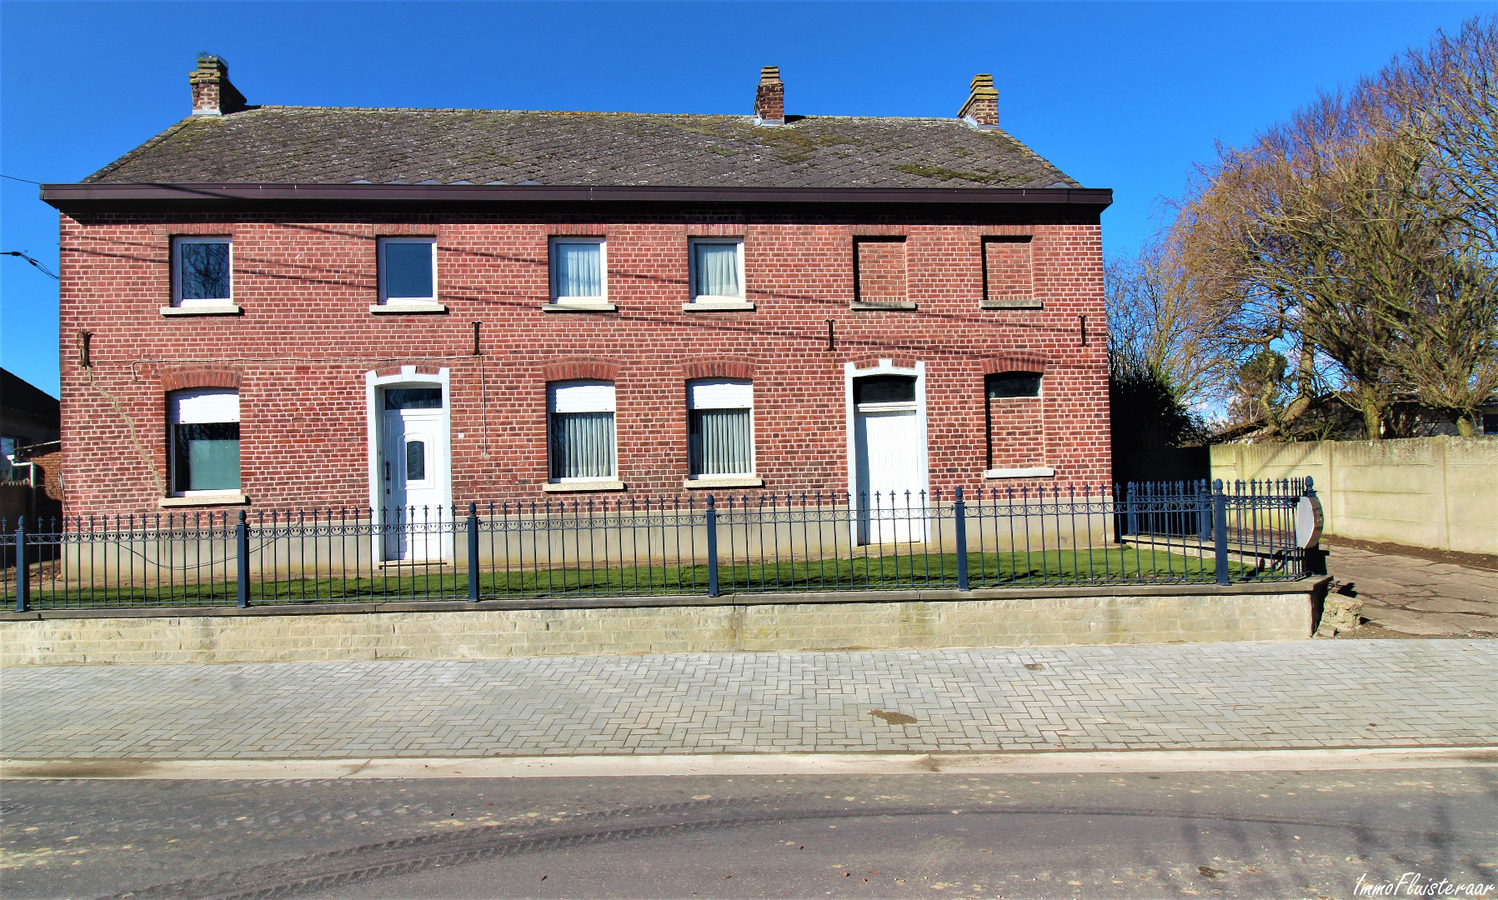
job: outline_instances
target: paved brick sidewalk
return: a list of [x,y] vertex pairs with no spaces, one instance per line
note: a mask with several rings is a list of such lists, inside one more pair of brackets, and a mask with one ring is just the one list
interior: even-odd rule
[[11,668],[2,672],[0,756],[11,758],[332,758],[571,754],[1164,749],[1241,749],[1498,744],[1498,640],[1412,640],[1075,648],[542,658],[503,660]]

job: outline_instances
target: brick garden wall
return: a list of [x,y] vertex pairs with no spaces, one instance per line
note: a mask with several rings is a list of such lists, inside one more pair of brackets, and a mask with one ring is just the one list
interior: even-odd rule
[[[69,513],[153,511],[168,489],[165,391],[186,386],[238,385],[241,407],[241,483],[254,508],[367,504],[365,372],[406,365],[450,369],[453,501],[539,499],[547,474],[545,379],[559,372],[610,371],[616,379],[619,476],[633,495],[677,495],[687,471],[686,378],[712,374],[753,373],[757,470],[767,490],[792,493],[847,490],[844,362],[892,357],[925,362],[931,487],[981,486],[985,467],[1054,466],[1054,484],[1100,483],[1110,478],[1101,244],[1098,224],[1015,223],[1001,219],[882,219],[876,226],[830,214],[612,213],[607,220],[537,214],[347,215],[261,213],[61,216],[64,483]],[[234,299],[245,312],[233,317],[163,317],[158,310],[170,303],[170,238],[182,234],[233,235]],[[377,315],[376,237],[434,235],[439,247],[439,290],[446,314]],[[564,233],[603,235],[608,241],[610,313],[549,313],[548,236]],[[749,312],[682,312],[688,297],[688,236],[743,235]],[[902,262],[905,300],[919,304],[915,311],[853,311],[855,236],[865,233],[905,239],[878,245],[867,261]],[[1008,368],[1005,358],[1044,361],[1042,399],[1002,401],[994,460],[986,459],[983,373]],[[988,296],[1033,296],[1044,309],[983,310],[985,237],[1023,238],[989,249]],[[76,342],[78,331],[91,332],[91,368],[81,368]],[[473,322],[481,322],[483,355],[472,356]],[[827,350],[827,319],[835,322],[836,349]],[[1081,315],[1088,316],[1089,344],[1081,344]]]

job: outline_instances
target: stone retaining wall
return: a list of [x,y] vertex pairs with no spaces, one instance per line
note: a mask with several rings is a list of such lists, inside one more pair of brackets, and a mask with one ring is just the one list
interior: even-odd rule
[[175,610],[44,611],[0,614],[0,666],[132,663],[211,663],[371,659],[491,658],[554,655],[806,650],[852,648],[896,649],[1178,642],[1299,640],[1311,636],[1325,581],[1229,586],[1169,585],[1149,587],[913,592],[778,595],[773,597],[608,599],[469,604],[446,602]]

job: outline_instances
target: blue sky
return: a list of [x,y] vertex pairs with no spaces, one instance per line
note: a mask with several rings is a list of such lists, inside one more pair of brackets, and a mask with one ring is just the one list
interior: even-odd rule
[[[1492,3],[797,3],[717,3],[214,2],[0,3],[0,172],[38,182],[76,182],[169,126],[189,112],[188,74],[199,50],[227,58],[233,81],[253,104],[549,109],[748,114],[760,65],[781,66],[788,114],[955,116],[974,72],[994,74],[1003,127],[1085,185],[1115,189],[1115,204],[1103,217],[1106,252],[1129,253],[1158,225],[1159,198],[1179,194],[1194,163],[1210,160],[1216,139],[1239,144],[1323,91],[1350,84],[1408,47],[1425,45],[1434,31],[1492,11]],[[50,393],[58,389],[57,284],[18,259],[0,256],[0,359],[5,367]],[[0,180],[0,251],[25,250],[56,270],[57,217],[28,183]]]

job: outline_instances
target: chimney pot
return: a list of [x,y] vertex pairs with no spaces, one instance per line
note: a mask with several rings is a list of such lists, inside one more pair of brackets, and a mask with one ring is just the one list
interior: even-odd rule
[[217,116],[241,111],[247,108],[246,99],[228,80],[228,66],[225,60],[206,54],[200,54],[197,61],[197,67],[190,75],[193,107],[192,116]]
[[784,106],[784,84],[780,78],[778,66],[764,66],[761,71],[761,79],[757,88],[754,109],[755,120],[758,124],[771,125],[783,125],[785,121]]
[[957,116],[978,127],[999,127],[998,108],[998,92],[994,87],[992,74],[981,73],[974,76],[970,85],[970,94]]

